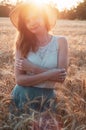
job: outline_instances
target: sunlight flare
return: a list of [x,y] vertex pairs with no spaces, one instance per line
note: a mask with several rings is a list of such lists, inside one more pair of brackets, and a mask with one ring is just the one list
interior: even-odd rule
[[47,3],[51,0],[23,0],[26,2],[31,2],[36,4],[40,6],[41,5],[44,3]]
[[[21,1],[27,2],[31,2],[35,3],[40,6],[44,4],[42,3],[49,3],[50,1],[51,5],[53,2],[54,4],[59,10],[68,9],[72,8],[73,6],[77,6],[78,3],[84,1],[82,0],[23,0]],[[10,0],[12,4],[13,3],[16,3],[18,1],[16,0]]]
[[59,10],[68,9],[69,9],[73,7],[77,6],[78,3],[84,1],[82,0],[53,0],[53,3],[54,1],[57,6]]

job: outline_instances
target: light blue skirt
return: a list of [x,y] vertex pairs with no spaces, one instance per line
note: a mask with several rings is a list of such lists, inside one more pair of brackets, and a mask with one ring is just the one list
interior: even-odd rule
[[[28,87],[16,85],[12,91],[12,99],[10,107],[10,111],[13,113],[14,113],[14,109],[16,106],[20,112],[20,113],[25,111],[29,112],[31,110],[29,109],[34,109],[34,110],[42,112],[46,110],[47,109],[51,109],[55,111],[55,107],[57,103],[56,100],[56,96],[54,90],[55,89],[41,88],[34,87],[32,86]],[[15,104],[15,107],[14,106]]]

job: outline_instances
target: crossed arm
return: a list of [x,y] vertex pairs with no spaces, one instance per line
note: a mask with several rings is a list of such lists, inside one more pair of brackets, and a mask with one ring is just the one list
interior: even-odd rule
[[[15,75],[17,84],[24,86],[29,86],[37,84],[41,82],[43,82],[47,80],[58,82],[59,82],[63,83],[66,77],[68,57],[68,45],[66,39],[64,37],[60,37],[58,43],[59,41],[59,48],[58,63],[58,68],[49,69],[47,68],[43,68],[32,63],[26,59],[23,59],[21,56],[19,51],[16,51],[15,67]],[[28,76],[26,72],[31,72],[35,74],[31,76],[29,74]]]

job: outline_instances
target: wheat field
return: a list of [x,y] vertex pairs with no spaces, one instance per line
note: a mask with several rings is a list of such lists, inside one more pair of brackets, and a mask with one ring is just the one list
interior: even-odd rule
[[[73,20],[57,20],[57,22],[55,28],[53,28],[52,33],[55,35],[60,35],[65,36],[68,42],[69,46],[69,59],[68,72],[67,77],[64,83],[65,84],[57,84],[57,88],[56,93],[57,91],[58,108],[57,106],[58,111],[58,115],[62,118],[64,125],[64,130],[86,130],[86,21],[81,21],[77,20],[71,21]],[[27,130],[24,126],[23,128],[20,127],[21,123],[17,125],[21,120],[20,118],[15,118],[15,129],[14,129],[14,125],[12,125],[12,120],[7,122],[7,120],[9,117],[9,112],[8,108],[10,100],[10,95],[11,91],[15,84],[14,67],[14,62],[13,47],[15,43],[16,31],[16,30],[11,23],[9,19],[10,18],[0,18],[0,130],[23,130]],[[40,130],[35,128],[34,130]],[[31,129],[28,128],[28,130],[31,130]],[[25,119],[28,117],[24,118]]]

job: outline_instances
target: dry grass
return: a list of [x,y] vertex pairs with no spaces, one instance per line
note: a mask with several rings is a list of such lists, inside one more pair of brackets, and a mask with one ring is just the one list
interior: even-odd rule
[[[81,21],[75,20],[77,21],[62,20],[58,20],[56,26],[53,30],[52,32],[56,35],[62,35],[66,36],[67,39],[69,44],[69,62],[68,75],[66,80],[64,84],[63,85],[59,84],[57,84],[57,97],[58,102],[57,107],[58,114],[62,119],[64,123],[64,130],[86,130],[86,21]],[[36,113],[34,111],[33,115],[22,115],[22,117],[13,117],[12,119],[8,119],[9,115],[8,108],[10,99],[9,96],[10,93],[15,84],[13,65],[14,62],[12,50],[14,44],[14,40],[16,32],[16,30],[15,29],[7,18],[0,18],[0,130],[13,130],[15,124],[15,130],[21,130],[19,129],[25,130],[29,130],[32,128],[25,128],[25,123],[29,126],[33,126],[34,123],[36,127],[35,130],[39,130],[37,126],[39,126],[35,120],[37,117]],[[44,115],[48,117],[50,116],[53,121],[53,125],[54,123],[55,125],[56,115],[51,116],[54,113],[48,111],[46,115],[45,113]],[[41,121],[43,124],[43,114],[42,117],[40,116],[38,117],[39,123],[39,125]],[[32,121],[34,117],[34,121],[32,123]],[[48,130],[48,129],[49,128],[45,129]],[[49,123],[50,124],[51,120]]]

